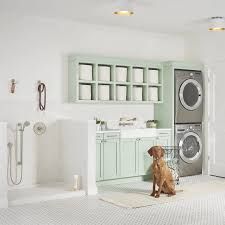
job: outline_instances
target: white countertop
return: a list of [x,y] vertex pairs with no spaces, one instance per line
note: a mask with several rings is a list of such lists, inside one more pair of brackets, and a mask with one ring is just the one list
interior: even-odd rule
[[122,129],[108,130],[96,131],[96,133],[111,133],[124,131],[135,130],[147,130],[145,131],[150,130],[165,131],[171,131],[171,128],[135,128],[131,129]]
[[128,138],[145,137],[155,137],[159,135],[161,133],[162,135],[163,131],[165,133],[171,132],[171,129],[165,129],[147,128],[141,128],[137,129],[135,128],[133,129],[126,129],[114,130],[96,131],[97,134],[112,133],[120,133],[120,137],[123,138]]
[[115,133],[115,132],[119,133],[122,131],[120,130],[103,130],[101,131],[96,131],[97,134],[106,133]]

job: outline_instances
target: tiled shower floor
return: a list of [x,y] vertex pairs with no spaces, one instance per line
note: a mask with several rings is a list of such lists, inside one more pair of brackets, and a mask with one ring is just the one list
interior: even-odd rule
[[[88,197],[80,197],[62,200],[57,200],[21,206],[12,207],[8,209],[4,209],[0,210],[0,225],[96,225],[159,225],[221,225],[225,224],[225,187],[223,192],[218,194],[214,193],[206,197],[169,203],[136,209],[127,209],[118,207],[99,200],[98,196]],[[101,187],[99,192],[116,191],[126,190],[130,192],[140,190],[144,191],[149,190],[150,183],[146,182],[140,182],[138,183],[134,183]],[[221,178],[202,176],[195,176],[181,179],[181,182],[189,184],[211,180]]]
[[17,189],[13,189],[8,192],[9,206],[24,205],[22,204],[32,203],[36,203],[38,202],[51,200],[62,199],[70,198],[80,196],[84,196],[85,192],[81,190],[82,191],[76,191],[76,192],[69,190],[68,190],[64,187],[63,183],[53,183],[49,184],[45,184],[39,185],[35,187],[29,188],[23,189],[25,188]]

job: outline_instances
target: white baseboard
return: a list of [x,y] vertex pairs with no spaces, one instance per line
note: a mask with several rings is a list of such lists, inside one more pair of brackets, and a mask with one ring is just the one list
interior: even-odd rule
[[1,198],[0,201],[0,208],[8,208],[8,199],[6,198]]

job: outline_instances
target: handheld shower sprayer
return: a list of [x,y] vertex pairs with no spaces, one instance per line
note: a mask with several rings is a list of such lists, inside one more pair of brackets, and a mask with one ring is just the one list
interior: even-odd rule
[[29,121],[25,121],[22,125],[22,123],[18,123],[17,126],[19,131],[24,131],[25,127],[27,127],[31,124],[30,123]]
[[[13,143],[8,143],[9,154],[8,161],[8,177],[10,177],[11,183],[11,184],[15,185],[19,185],[22,181],[23,175],[23,134],[26,126],[27,128],[30,124],[30,122],[28,121],[23,122],[25,123],[17,123],[16,128],[15,140],[14,145],[14,151],[15,157],[14,155],[15,161],[15,178],[13,178],[12,174],[12,161],[13,147]],[[19,180],[17,174],[18,168],[19,165],[20,167],[20,175]]]
[[27,128],[30,124],[30,122],[29,121],[25,121],[23,125],[23,130],[24,130],[26,126]]

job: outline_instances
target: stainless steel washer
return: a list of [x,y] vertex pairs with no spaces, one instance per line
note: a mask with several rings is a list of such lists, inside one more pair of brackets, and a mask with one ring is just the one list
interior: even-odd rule
[[179,70],[175,70],[175,122],[176,124],[183,123],[200,123],[202,122],[203,114],[203,80],[201,71]]
[[202,157],[203,153],[202,132],[202,125],[200,124],[178,124],[176,125],[175,126],[175,143],[180,150],[179,151],[180,156],[179,165],[179,170],[180,176],[187,176],[201,174],[202,172]]

